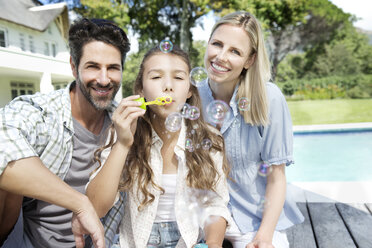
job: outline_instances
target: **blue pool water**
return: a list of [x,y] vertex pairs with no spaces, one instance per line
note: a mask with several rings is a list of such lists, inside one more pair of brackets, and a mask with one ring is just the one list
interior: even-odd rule
[[359,132],[343,132],[294,134],[294,157],[295,163],[286,168],[286,173],[288,182],[301,181],[372,181],[372,131],[363,131]]

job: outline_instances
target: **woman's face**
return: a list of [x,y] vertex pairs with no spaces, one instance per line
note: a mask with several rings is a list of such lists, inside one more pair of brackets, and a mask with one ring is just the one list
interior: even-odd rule
[[235,85],[238,81],[240,75],[243,69],[248,69],[250,65],[250,61],[249,55],[251,51],[251,47],[249,37],[246,31],[242,28],[237,26],[226,24],[222,24],[214,31],[208,43],[204,61],[208,74],[209,79],[216,83],[225,84],[227,83]]
[[148,58],[144,65],[143,78],[143,87],[142,94],[146,101],[154,101],[157,97],[168,96],[172,96],[172,103],[161,106],[155,105],[149,105],[152,111],[161,118],[166,118],[170,113],[178,111],[178,106],[183,105],[190,96],[192,95],[190,91],[189,68],[182,58],[173,54],[157,53]]

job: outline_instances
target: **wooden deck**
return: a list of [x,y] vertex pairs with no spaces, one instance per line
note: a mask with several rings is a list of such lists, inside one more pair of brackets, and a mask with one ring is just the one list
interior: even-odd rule
[[290,244],[290,248],[372,248],[372,203],[366,203],[348,204],[336,202],[298,202],[297,204],[305,218],[304,222],[287,230],[288,240]]

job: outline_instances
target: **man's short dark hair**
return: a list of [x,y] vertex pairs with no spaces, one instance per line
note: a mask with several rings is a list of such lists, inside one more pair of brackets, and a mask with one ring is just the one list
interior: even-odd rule
[[79,65],[83,50],[83,46],[88,43],[92,41],[101,41],[108,44],[112,45],[117,48],[118,48],[121,54],[122,67],[123,67],[126,55],[130,48],[130,43],[125,32],[118,26],[113,22],[108,20],[102,19],[90,19],[85,18],[78,20],[71,25],[69,32],[69,40],[70,54],[74,63],[77,68]]

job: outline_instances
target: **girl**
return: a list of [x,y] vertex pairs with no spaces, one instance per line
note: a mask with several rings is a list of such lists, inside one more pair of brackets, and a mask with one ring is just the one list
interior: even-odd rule
[[232,242],[234,248],[288,247],[288,242],[285,233],[280,231],[303,221],[303,217],[296,205],[286,193],[286,185],[285,166],[293,163],[292,152],[292,125],[289,111],[284,97],[276,85],[269,82],[270,77],[270,65],[266,52],[262,32],[258,21],[249,13],[240,11],[225,16],[214,25],[207,47],[204,61],[208,76],[208,80],[204,81],[198,89],[205,109],[213,100],[220,100],[229,103],[228,108],[231,114],[226,116],[222,123],[217,125],[224,137],[226,144],[226,153],[229,161],[232,166],[230,176],[233,180],[229,181],[230,191],[230,208],[233,219],[232,227],[227,230],[226,238]]
[[[190,64],[187,54],[175,46],[168,54],[155,47],[144,56],[134,87],[135,95],[123,99],[114,113],[112,118],[116,136],[116,142],[112,133],[109,143],[99,151],[103,160],[110,147],[111,151],[104,165],[96,172],[87,188],[87,193],[99,216],[104,216],[113,205],[118,189],[127,193],[124,216],[120,226],[120,247],[191,247],[201,239],[201,233],[195,219],[201,220],[200,227],[204,229],[206,243],[211,247],[221,247],[227,223],[230,217],[227,206],[228,192],[225,174],[228,170],[223,154],[223,139],[214,128],[203,122],[202,116],[195,120],[183,119],[179,130],[173,128],[173,132],[168,132],[165,124],[167,116],[175,112],[186,103],[199,108],[201,105],[196,87],[190,84],[189,79]],[[142,103],[135,101],[141,96],[151,102],[160,96],[172,96],[172,103],[163,106],[148,105],[146,111],[139,107]],[[197,144],[201,144],[206,139],[213,146],[209,149],[198,148]],[[193,197],[195,191],[202,197]],[[170,123],[176,124],[177,120]]]

